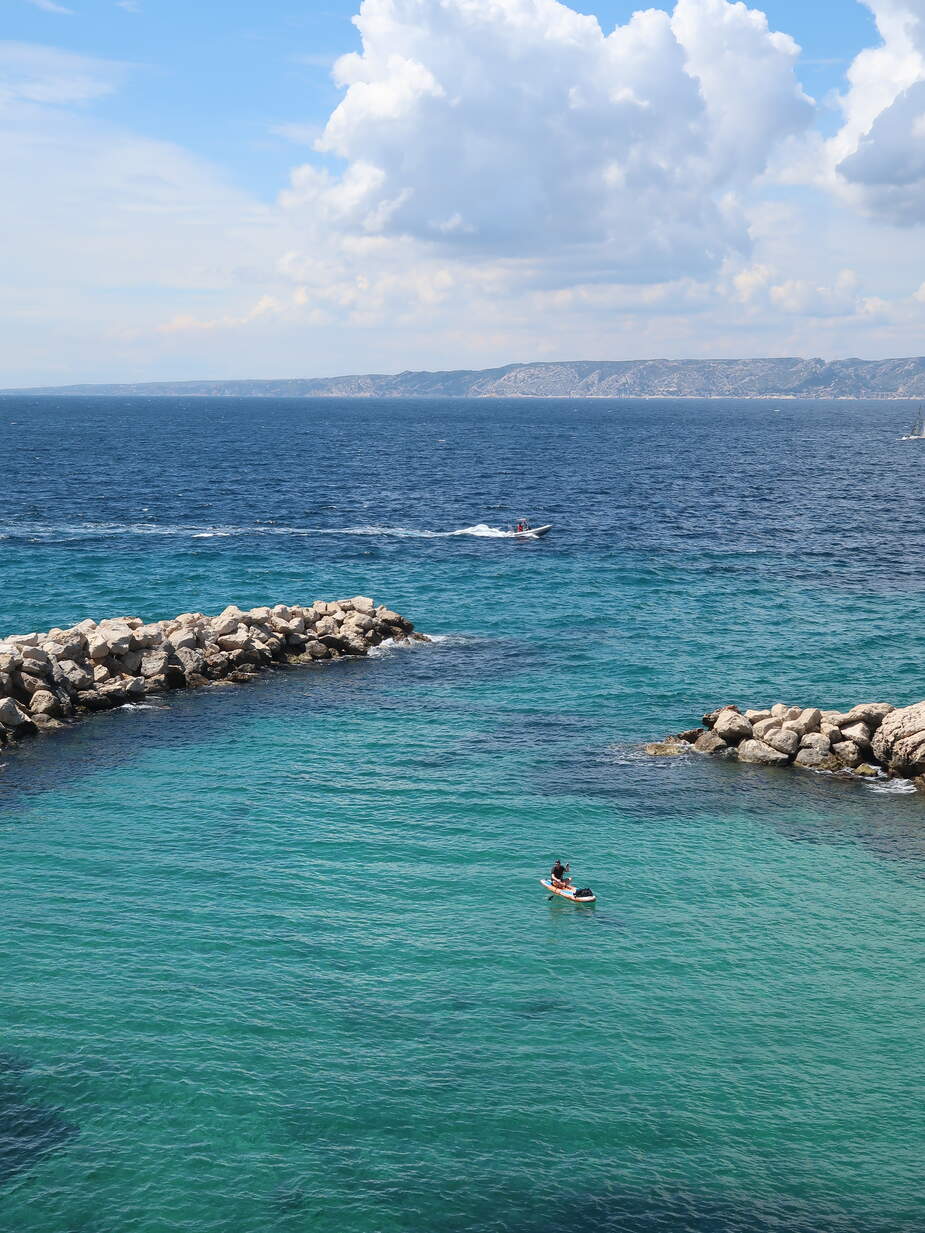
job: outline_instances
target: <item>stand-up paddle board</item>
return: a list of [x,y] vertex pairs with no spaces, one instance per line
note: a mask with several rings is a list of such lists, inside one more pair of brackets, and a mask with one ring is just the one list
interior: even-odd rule
[[554,894],[578,903],[590,903],[596,901],[596,896],[592,893],[586,893],[580,896],[576,894],[576,890],[581,888],[570,887],[560,888],[554,886],[551,880],[545,878],[540,880],[541,885]]

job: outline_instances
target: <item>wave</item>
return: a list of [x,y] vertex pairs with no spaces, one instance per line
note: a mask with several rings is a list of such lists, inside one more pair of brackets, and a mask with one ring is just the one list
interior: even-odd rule
[[918,790],[913,782],[907,779],[900,778],[896,778],[885,781],[873,782],[868,783],[869,790],[879,793],[890,794],[903,794],[916,793]]

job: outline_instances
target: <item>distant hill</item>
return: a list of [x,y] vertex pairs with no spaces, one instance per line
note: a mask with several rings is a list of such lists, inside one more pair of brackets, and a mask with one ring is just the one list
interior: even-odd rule
[[395,375],[367,375],[301,379],[157,382],[133,384],[81,385],[0,391],[4,394],[82,395],[424,398],[553,397],[573,398],[680,397],[925,398],[925,357],[868,361],[854,358],[832,361],[795,358],[708,360],[591,361],[514,364],[495,369],[436,372],[405,372]]

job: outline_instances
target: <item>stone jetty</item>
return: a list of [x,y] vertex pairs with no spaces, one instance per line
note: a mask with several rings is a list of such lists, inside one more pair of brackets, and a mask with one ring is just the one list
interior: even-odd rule
[[858,704],[846,712],[778,703],[766,709],[741,710],[735,705],[727,705],[702,716],[702,726],[672,736],[646,747],[650,754],[668,756],[689,751],[767,766],[787,766],[859,776],[883,775],[913,779],[925,791],[925,701],[899,708],[884,702]]
[[281,604],[244,610],[232,605],[216,616],[188,612],[171,619],[147,623],[139,617],[120,617],[99,621],[87,619],[69,628],[0,638],[0,743],[61,728],[87,713],[115,708],[165,691],[194,688],[225,681],[243,683],[275,664],[300,664],[361,655],[385,641],[425,640],[404,617],[364,596],[332,602],[317,601],[308,607]]

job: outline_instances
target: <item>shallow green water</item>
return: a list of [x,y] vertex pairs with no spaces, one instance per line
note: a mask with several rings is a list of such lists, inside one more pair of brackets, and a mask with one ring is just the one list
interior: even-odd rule
[[[4,1053],[0,1061],[0,1228],[23,1233],[422,1233],[537,1233],[562,1227],[643,1233],[913,1233],[925,1228],[921,1185],[924,805],[916,794],[695,760],[650,761],[638,746],[723,699],[853,702],[870,695],[901,701],[921,694],[917,542],[888,512],[910,476],[880,456],[889,407],[850,413],[864,447],[850,467],[826,455],[835,409],[788,409],[785,434],[757,408],[698,408],[700,434],[671,454],[651,455],[653,416],[669,440],[681,408],[572,407],[531,405],[532,455],[518,464],[525,410],[410,406],[384,425],[369,408],[324,408],[322,462],[283,448],[251,479],[261,520],[230,517],[241,494],[213,457],[187,452],[183,502],[166,462],[152,525],[128,521],[126,493],[96,492],[93,522],[74,507],[40,523],[17,493],[6,496],[6,629],[131,608],[146,616],[240,602],[366,592],[409,613],[438,643],[174,699],[164,708],[116,712],[8,758],[0,782]],[[482,536],[437,537],[423,533],[505,521],[523,510],[492,512],[517,465],[518,499],[564,525],[562,533],[526,550]],[[537,880],[559,853],[599,895],[594,908],[548,901]],[[60,432],[91,447],[113,418],[72,403]],[[768,484],[802,502],[798,514],[763,511],[749,494]],[[265,419],[268,451],[283,418],[323,414],[285,403]],[[281,521],[301,482],[318,507]],[[51,495],[67,485],[46,456],[41,473]],[[367,524],[361,508],[379,491],[386,506]],[[244,408],[239,432],[254,435],[254,410]]]

